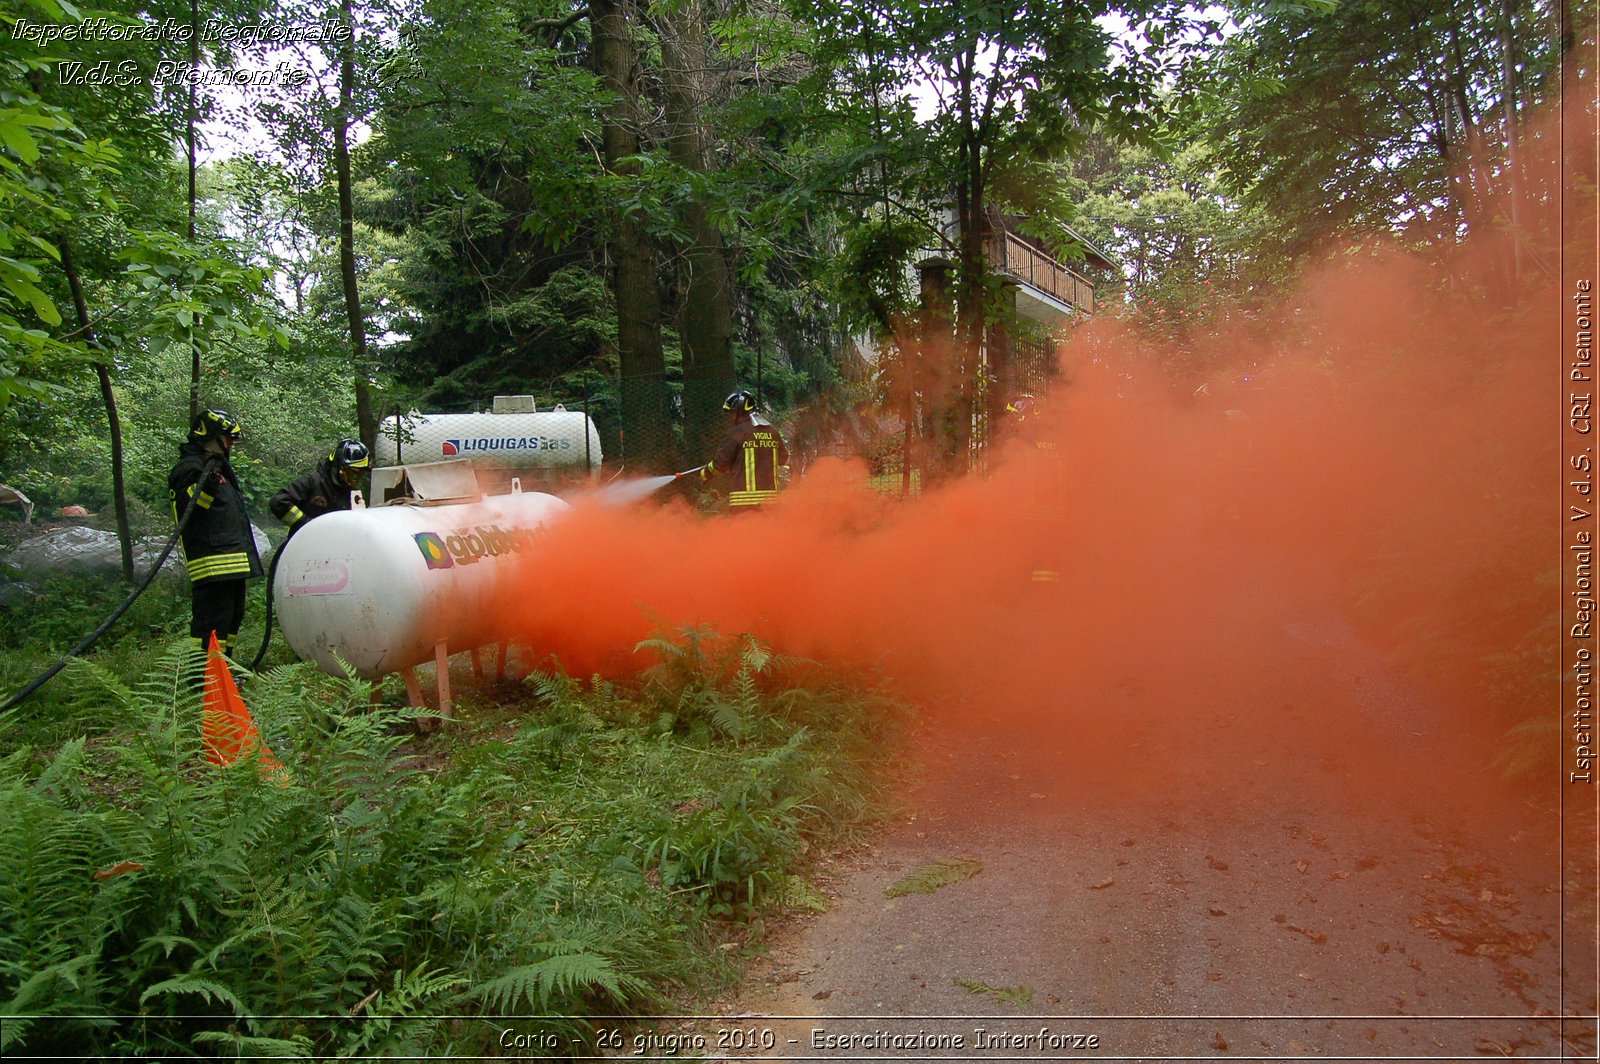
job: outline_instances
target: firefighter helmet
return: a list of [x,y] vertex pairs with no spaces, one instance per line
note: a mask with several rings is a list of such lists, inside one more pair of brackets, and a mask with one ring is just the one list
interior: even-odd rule
[[236,441],[242,436],[242,427],[239,421],[226,412],[218,409],[207,409],[195,416],[188,435],[191,441],[200,442],[215,437]]
[[329,456],[339,480],[347,487],[353,487],[358,481],[361,472],[370,467],[370,451],[360,440],[346,438],[340,441]]
[[737,414],[746,414],[754,412],[757,407],[757,402],[754,396],[747,391],[741,389],[735,391],[728,396],[724,403],[724,409]]
[[1036,416],[1041,412],[1042,406],[1039,400],[1027,392],[1013,397],[1008,403],[1006,408],[1007,412],[1014,414],[1021,418]]

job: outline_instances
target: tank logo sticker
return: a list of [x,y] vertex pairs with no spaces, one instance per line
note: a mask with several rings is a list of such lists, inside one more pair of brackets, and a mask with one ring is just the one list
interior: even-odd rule
[[519,551],[534,542],[543,532],[542,527],[531,529],[515,528],[508,532],[497,525],[477,527],[443,536],[433,532],[416,533],[413,537],[421,551],[429,569],[448,569],[458,564],[469,565],[485,558],[493,558]]
[[453,457],[465,452],[509,451],[513,452],[571,450],[576,446],[571,438],[536,437],[497,437],[448,439],[443,441],[441,449],[443,457]]
[[445,543],[437,534],[430,532],[416,533],[414,538],[430,570],[451,568],[455,563]]
[[290,570],[286,584],[289,595],[294,596],[327,595],[338,594],[346,590],[350,582],[350,572],[347,560],[333,559],[299,563]]

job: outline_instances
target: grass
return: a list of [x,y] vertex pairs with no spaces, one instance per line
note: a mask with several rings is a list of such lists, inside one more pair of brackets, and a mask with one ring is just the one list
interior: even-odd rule
[[[773,654],[759,644],[698,629],[669,633],[649,642],[657,667],[627,685],[537,673],[524,685],[462,690],[454,725],[421,739],[414,710],[369,707],[370,685],[287,664],[245,682],[242,695],[286,774],[261,774],[252,758],[214,767],[201,756],[198,694],[186,678],[199,665],[178,634],[127,633],[69,669],[0,723],[0,982],[0,1053],[415,1056],[493,1052],[509,1014],[537,1017],[514,1026],[556,1056],[592,1054],[600,1025],[584,1017],[644,1012],[723,987],[738,971],[726,942],[747,942],[766,912],[816,909],[821,898],[806,880],[806,851],[844,843],[872,821],[885,782],[877,772],[905,714],[893,701]],[[54,638],[7,652],[6,683],[58,652]]]

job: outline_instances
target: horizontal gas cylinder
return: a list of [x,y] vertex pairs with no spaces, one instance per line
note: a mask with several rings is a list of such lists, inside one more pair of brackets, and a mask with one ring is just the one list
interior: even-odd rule
[[286,640],[300,658],[314,662],[326,673],[342,675],[341,660],[367,680],[432,660],[441,641],[451,654],[502,640],[504,608],[522,591],[511,577],[516,561],[537,550],[542,527],[568,510],[570,505],[552,494],[520,491],[467,503],[431,506],[396,505],[331,512],[308,522],[280,548],[273,587],[274,612]]
[[374,446],[374,464],[382,466],[435,462],[456,458],[469,458],[478,469],[508,468],[529,470],[550,469],[596,470],[602,462],[599,433],[587,414],[558,407],[548,411],[452,414],[421,414],[386,418],[380,424]]

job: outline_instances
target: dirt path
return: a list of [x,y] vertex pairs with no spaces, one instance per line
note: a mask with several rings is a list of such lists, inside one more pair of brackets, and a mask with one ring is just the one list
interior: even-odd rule
[[[831,911],[775,934],[767,957],[754,963],[751,991],[717,1011],[755,1016],[746,1027],[775,1043],[765,1056],[820,1059],[1352,1059],[1594,1058],[1593,1021],[1554,1023],[1562,1009],[1560,828],[1548,811],[1506,789],[1472,738],[1452,727],[1450,710],[1411,691],[1341,621],[1306,617],[1260,599],[1241,616],[1238,645],[1253,667],[1222,657],[1163,663],[1143,673],[1107,674],[1102,689],[1063,692],[1060,704],[1010,708],[978,726],[931,723],[919,746],[923,779],[907,796],[907,811],[833,883]],[[982,863],[981,872],[930,893],[887,899],[884,891],[916,868],[959,857]],[[1568,989],[1567,1011],[1593,1012]]]

